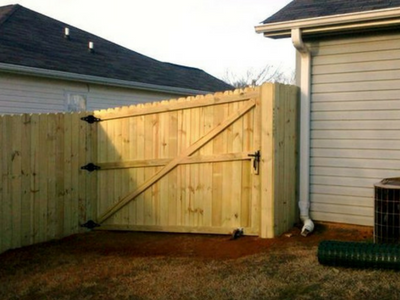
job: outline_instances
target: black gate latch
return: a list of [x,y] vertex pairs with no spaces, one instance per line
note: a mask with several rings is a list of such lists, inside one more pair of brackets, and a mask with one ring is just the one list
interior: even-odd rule
[[261,154],[260,153],[260,149],[253,154],[248,154],[249,157],[253,157],[252,161],[253,163],[254,174],[257,175],[259,174],[259,167]]

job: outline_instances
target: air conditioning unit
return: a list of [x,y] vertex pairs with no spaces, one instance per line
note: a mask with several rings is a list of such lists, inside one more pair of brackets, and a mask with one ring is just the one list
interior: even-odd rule
[[374,243],[389,243],[391,244],[400,242],[400,178],[387,178],[374,185],[375,189],[374,220]]

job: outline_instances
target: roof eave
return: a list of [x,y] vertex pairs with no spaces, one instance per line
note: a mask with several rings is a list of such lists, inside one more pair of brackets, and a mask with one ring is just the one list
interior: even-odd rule
[[254,27],[257,33],[263,33],[265,37],[278,38],[285,38],[291,36],[291,29],[299,27],[304,35],[311,34],[318,34],[338,32],[342,31],[366,29],[400,25],[400,8],[392,8],[390,9],[386,9],[362,12],[353,13],[329,16],[280,22],[259,25]]
[[37,68],[3,63],[0,63],[0,71],[8,73],[41,77],[44,78],[57,79],[70,81],[81,82],[126,88],[147,91],[152,91],[180,95],[197,95],[211,93],[211,91],[206,91],[182,88],[152,84],[108,78],[96,76],[73,73],[60,71]]

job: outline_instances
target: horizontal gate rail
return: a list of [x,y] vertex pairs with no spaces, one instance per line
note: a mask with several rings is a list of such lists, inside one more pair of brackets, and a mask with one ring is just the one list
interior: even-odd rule
[[[165,158],[161,159],[155,159],[139,160],[119,162],[99,163],[96,165],[100,167],[99,171],[118,169],[136,168],[153,167],[165,166],[173,160],[173,158]],[[231,153],[215,155],[208,155],[189,157],[184,158],[180,163],[181,165],[188,164],[211,163],[222,162],[237,161],[248,160],[252,160],[252,159],[247,152],[242,153]]]
[[[161,232],[188,233],[204,233],[206,232],[216,234],[220,234],[227,235],[227,227],[207,226],[199,226],[195,227],[191,226],[184,226],[162,225],[101,225],[101,227],[97,227],[96,230],[110,230],[133,231],[138,231]],[[245,232],[247,236],[259,236],[259,231],[254,228],[250,227],[243,227],[243,231]]]
[[100,111],[99,114],[101,117],[101,121],[113,120],[138,116],[142,116],[157,113],[169,112],[173,111],[196,108],[217,105],[236,102],[245,101],[259,96],[259,92],[258,91],[254,92],[248,92],[240,94],[226,95],[221,95],[221,98],[215,96],[208,99],[207,96],[203,99],[197,99],[196,101],[192,101],[188,100],[182,101],[177,100],[176,103],[171,102],[168,106],[158,105],[152,106],[154,105],[135,106],[126,108],[122,111],[114,110],[110,112],[106,111]]

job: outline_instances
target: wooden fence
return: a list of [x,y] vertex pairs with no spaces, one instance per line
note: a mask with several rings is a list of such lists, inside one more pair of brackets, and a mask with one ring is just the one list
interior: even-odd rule
[[[244,227],[246,234],[273,237],[290,228],[297,219],[296,191],[297,123],[298,88],[277,84],[266,84],[261,87],[120,108],[93,112],[94,116],[101,119],[99,123],[89,124],[79,119],[86,114],[69,114],[6,116],[0,117],[0,144],[2,181],[0,186],[1,208],[0,233],[0,251],[61,237],[82,231],[80,225],[91,219],[100,224],[100,229],[137,230],[176,232],[227,233],[238,227]],[[90,172],[79,168],[89,162],[99,166],[101,170]]]
[[0,170],[1,174],[0,189],[0,253],[8,249],[29,245],[67,236],[81,231],[80,225],[89,218],[95,218],[93,214],[96,209],[96,176],[80,170],[80,166],[94,159],[93,154],[95,134],[94,128],[86,126],[84,122],[80,121],[81,114],[27,114],[25,115],[7,115],[0,117]]

